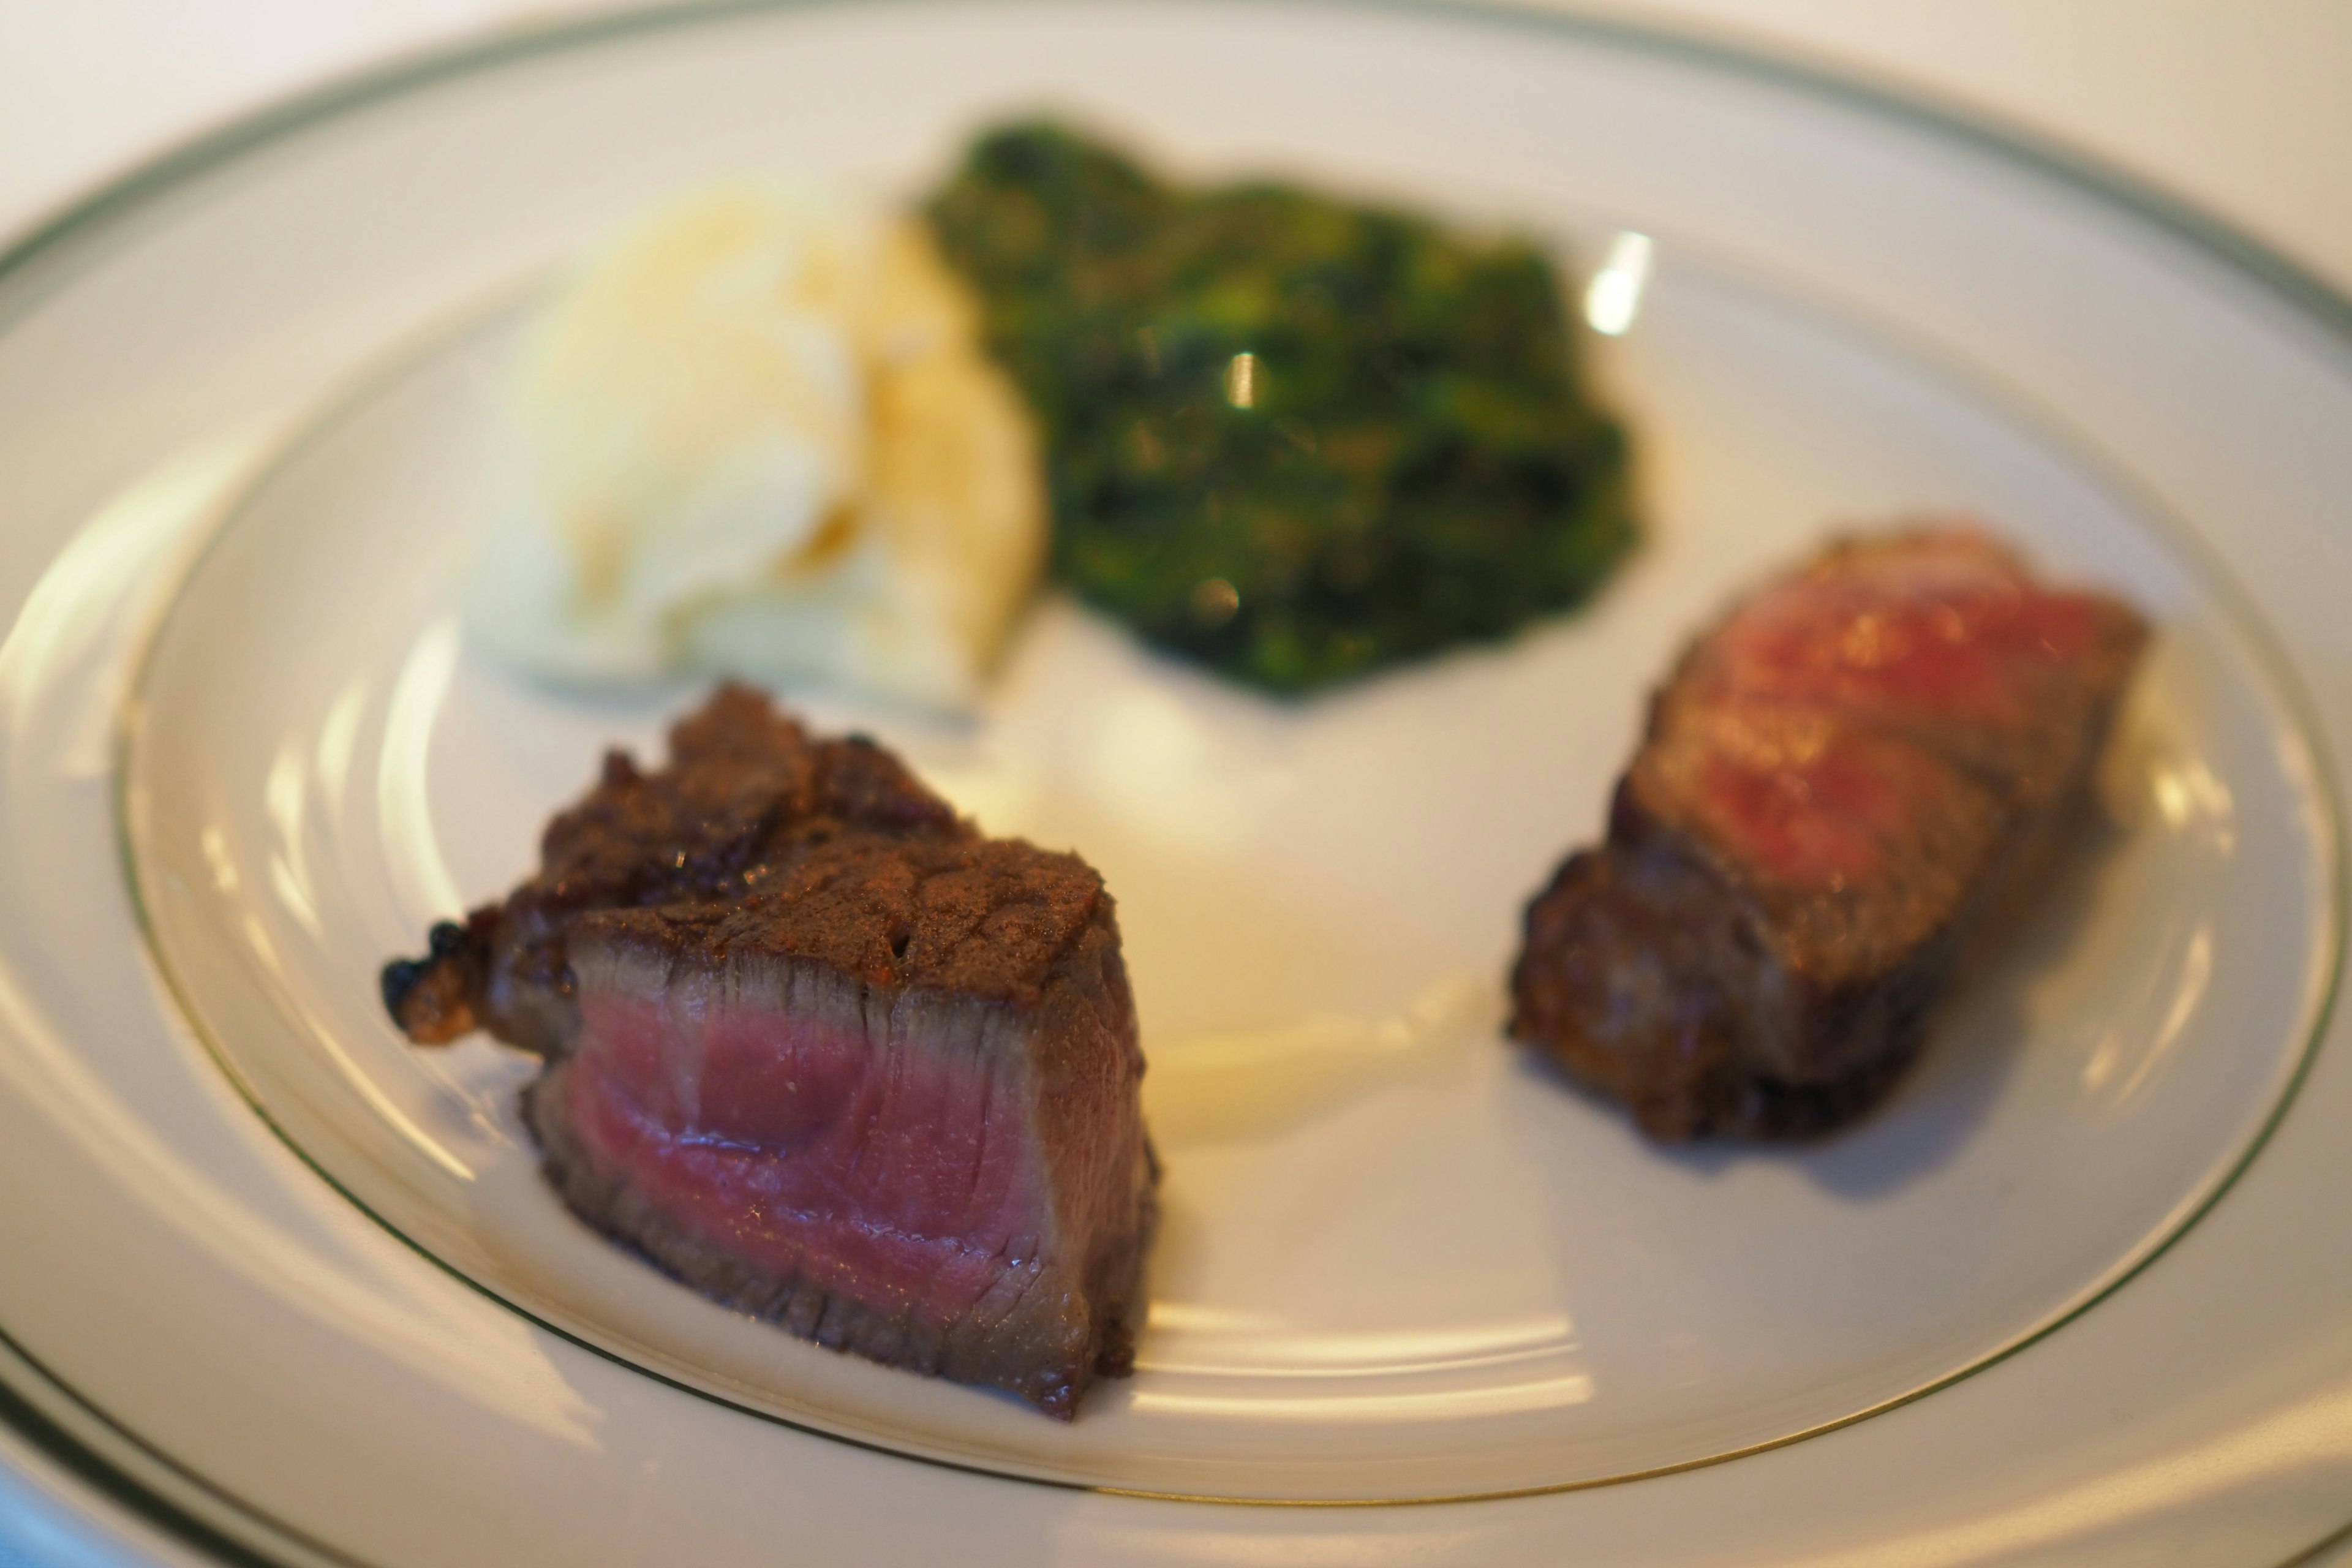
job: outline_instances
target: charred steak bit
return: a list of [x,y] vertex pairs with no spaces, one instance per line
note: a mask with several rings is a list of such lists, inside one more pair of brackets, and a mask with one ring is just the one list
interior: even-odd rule
[[886,752],[863,739],[814,740],[754,692],[730,685],[672,730],[670,765],[648,773],[614,752],[594,790],[549,826],[540,871],[502,901],[435,931],[427,956],[386,966],[383,985],[393,1017],[418,1043],[444,1042],[477,1026],[549,1060],[523,1106],[551,1181],[580,1216],[709,1296],[827,1345],[929,1373],[1009,1389],[1066,1420],[1093,1377],[1129,1370],[1157,1175],[1138,1107],[1143,1063],[1111,899],[1085,862],[1018,841],[983,839]]
[[1652,1136],[1811,1136],[1838,1126],[1876,1102],[1917,1052],[1928,1014],[1958,959],[2037,879],[2079,803],[2147,632],[2136,613],[2105,595],[2039,587],[2014,556],[1974,530],[1952,526],[1843,543],[1742,604],[1691,649],[1653,701],[1647,735],[1616,792],[1604,844],[1571,855],[1528,909],[1510,1030],[1591,1087],[1623,1100]]

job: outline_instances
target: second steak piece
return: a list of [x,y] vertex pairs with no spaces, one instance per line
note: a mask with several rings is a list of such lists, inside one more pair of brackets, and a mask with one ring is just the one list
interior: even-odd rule
[[1513,1032],[1591,1087],[1624,1100],[1652,1136],[1806,1136],[1835,1127],[1876,1101],[1916,1053],[1928,1013],[1962,952],[2037,879],[2081,798],[2147,632],[2137,615],[2108,596],[2041,587],[2014,556],[1975,530],[1946,527],[1843,544],[1745,603],[1692,648],[1654,700],[1648,734],[1616,793],[1605,843],[1570,856],[1527,911],[1525,945],[1513,976]]
[[823,1343],[915,1370],[1006,1388],[1065,1419],[1094,1377],[1128,1368],[1157,1180],[1138,1104],[1143,1063],[1110,896],[1078,858],[979,836],[884,752],[861,740],[816,740],[748,689],[729,687],[673,731],[671,764],[648,773],[615,752],[595,789],[549,826],[541,870],[507,899],[436,932],[427,957],[386,967],[386,1004],[412,1039],[433,1044],[478,1026],[549,1060],[524,1101],[551,1182],[581,1217],[709,1296]]

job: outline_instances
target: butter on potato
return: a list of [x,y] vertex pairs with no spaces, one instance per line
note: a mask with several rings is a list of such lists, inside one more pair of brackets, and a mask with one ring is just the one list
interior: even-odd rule
[[1021,395],[979,345],[977,308],[916,219],[869,216],[751,184],[709,188],[657,212],[594,255],[528,331],[508,390],[519,484],[488,531],[466,595],[469,629],[524,669],[570,683],[639,682],[692,671],[727,672],[782,684],[825,683],[934,707],[969,703],[1043,566],[1047,529],[1035,439]]

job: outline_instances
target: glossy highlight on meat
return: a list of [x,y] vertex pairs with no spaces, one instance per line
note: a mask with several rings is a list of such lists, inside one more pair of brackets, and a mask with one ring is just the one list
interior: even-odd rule
[[824,1344],[926,1373],[1005,1388],[1065,1419],[1095,1377],[1128,1370],[1158,1177],[1138,1106],[1142,1061],[1111,898],[1085,862],[1016,841],[985,839],[870,742],[814,739],[746,688],[728,687],[672,731],[670,765],[649,773],[615,752],[595,789],[549,825],[540,871],[503,901],[436,931],[427,956],[386,966],[386,1005],[412,1039],[430,1044],[479,1026],[548,1060],[523,1107],[551,1181],[580,1216],[711,1297]]
[[1616,792],[1605,843],[1570,856],[1527,910],[1525,944],[1513,975],[1514,1034],[1591,1087],[1625,1101],[1652,1136],[1808,1136],[1836,1127],[1877,1101],[1914,1057],[1955,964],[2038,879],[2079,804],[2147,630],[2137,613],[2106,595],[2038,585],[2014,555],[1972,527],[1950,525],[1842,543],[1743,603],[1691,649],[1654,700],[1646,737]]

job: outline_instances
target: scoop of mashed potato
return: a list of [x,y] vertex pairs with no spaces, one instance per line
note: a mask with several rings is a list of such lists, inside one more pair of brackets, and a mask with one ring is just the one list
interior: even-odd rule
[[466,596],[468,625],[490,647],[529,669],[567,682],[633,682],[702,669],[782,683],[825,682],[935,707],[969,703],[1041,570],[1047,535],[1035,438],[1017,390],[980,348],[976,308],[916,219],[870,217],[758,186],[707,190],[660,212],[597,255],[528,333],[510,389],[520,488],[488,531]]

